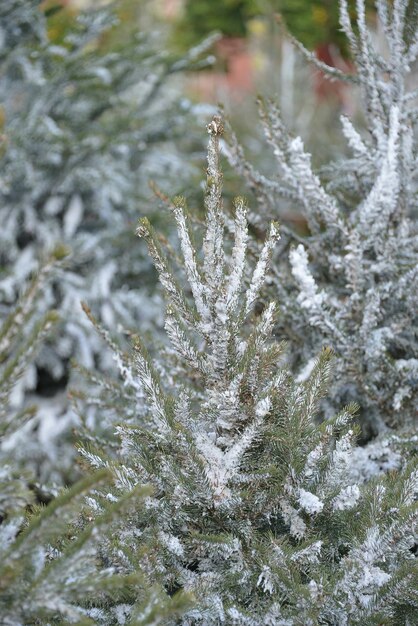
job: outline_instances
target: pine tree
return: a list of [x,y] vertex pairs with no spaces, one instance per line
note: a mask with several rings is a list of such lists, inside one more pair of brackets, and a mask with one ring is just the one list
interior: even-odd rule
[[[34,501],[34,493],[28,489],[28,482],[35,483],[37,477],[30,474],[33,458],[40,452],[36,450],[39,442],[33,432],[36,427],[36,407],[18,403],[18,410],[12,396],[16,387],[33,360],[40,346],[50,332],[52,326],[58,322],[58,314],[54,311],[44,312],[39,305],[40,295],[50,278],[51,272],[68,253],[65,247],[59,246],[35,275],[29,286],[16,305],[2,321],[0,328],[0,452],[1,464],[0,489],[0,517],[4,518],[8,513],[21,508]],[[16,455],[16,439],[23,428],[29,429],[24,455]]]
[[151,584],[139,564],[135,573],[124,575],[101,561],[101,549],[106,539],[111,545],[111,533],[116,531],[118,520],[123,519],[132,506],[143,506],[151,491],[145,487],[138,488],[126,498],[96,510],[95,519],[87,515],[87,503],[92,501],[92,496],[107,478],[108,471],[96,472],[64,491],[47,506],[27,512],[21,509],[3,519],[0,525],[0,607],[2,623],[6,626],[17,626],[55,624],[75,624],[86,626],[94,624],[144,626],[163,624],[184,612],[192,601],[186,594],[178,594],[171,599],[157,584]]
[[[260,113],[266,139],[276,159],[278,174],[274,180],[265,177],[247,162],[239,143],[233,135],[228,149],[230,161],[245,178],[258,200],[258,207],[250,219],[260,228],[267,217],[277,217],[282,209],[288,207],[301,212],[306,220],[310,236],[303,237],[288,225],[283,226],[282,255],[275,265],[276,283],[283,312],[283,325],[277,332],[290,335],[299,349],[293,356],[296,366],[313,359],[321,345],[331,345],[338,355],[330,396],[332,411],[340,402],[355,401],[361,406],[360,417],[365,433],[376,433],[395,425],[406,427],[415,421],[417,410],[418,343],[417,339],[418,261],[416,206],[417,192],[416,153],[417,91],[410,88],[410,80],[418,54],[417,37],[417,16],[413,2],[377,0],[376,6],[386,50],[381,51],[366,24],[364,0],[357,0],[357,24],[352,25],[347,0],[340,0],[340,23],[349,43],[357,72],[347,75],[320,62],[300,45],[308,60],[332,79],[346,81],[361,90],[365,128],[357,130],[349,117],[341,117],[342,129],[352,155],[330,164],[317,174],[300,138],[290,136],[281,120],[280,112],[274,102],[260,102]],[[288,273],[287,252],[291,246],[290,259],[292,275]]]
[[203,230],[188,214],[184,198],[176,197],[171,204],[183,259],[178,272],[170,269],[166,251],[147,220],[141,220],[137,233],[146,240],[167,302],[165,328],[169,345],[152,359],[142,341],[136,337],[132,354],[124,354],[85,306],[86,312],[112,349],[121,373],[120,402],[116,402],[116,388],[103,381],[93,403],[114,410],[118,443],[110,445],[89,435],[80,453],[93,468],[111,467],[115,478],[111,498],[117,500],[141,483],[150,483],[155,494],[124,519],[123,530],[114,534],[112,546],[105,545],[106,561],[128,574],[140,564],[149,577],[171,594],[182,589],[195,595],[195,604],[182,617],[166,623],[187,626],[200,624],[309,626],[327,625],[412,624],[418,608],[416,586],[418,571],[413,547],[417,520],[418,473],[415,462],[402,470],[363,485],[351,480],[349,468],[357,431],[351,424],[356,407],[348,406],[332,419],[317,426],[318,403],[325,393],[331,369],[331,350],[323,349],[306,381],[298,382],[283,365],[283,348],[274,340],[275,306],[259,300],[279,231],[273,222],[253,267],[248,252],[249,240],[246,202],[237,197],[233,220],[223,207],[219,147],[223,121],[216,116],[208,126],[209,140],[205,207],[206,219]]
[[[36,446],[36,437],[28,437],[25,449],[27,462],[23,464],[11,441],[22,427],[30,425],[35,419],[35,407],[27,407],[17,412],[13,408],[10,398],[13,388],[57,320],[57,313],[53,311],[40,316],[37,307],[39,296],[51,275],[51,271],[68,252],[61,245],[37,273],[14,309],[4,320],[0,328],[0,619],[3,626],[17,626],[71,623],[84,624],[117,624],[124,613],[125,600],[131,599],[139,618],[129,623],[137,626],[163,623],[166,617],[180,614],[191,602],[185,594],[170,598],[156,585],[151,585],[139,566],[135,573],[125,576],[102,563],[98,543],[108,537],[124,514],[140,504],[151,494],[150,488],[140,486],[119,502],[97,507],[94,520],[88,514],[89,495],[109,481],[110,471],[95,472],[53,498],[38,482],[31,469],[32,453]],[[40,506],[39,501],[47,496],[52,501],[46,506]]]
[[120,39],[118,13],[125,3],[95,3],[75,17],[66,17],[65,9],[56,4],[47,11],[40,6],[40,0],[3,0],[0,9],[0,113],[2,132],[0,188],[2,230],[0,236],[1,259],[0,292],[12,306],[21,286],[36,266],[36,259],[58,241],[68,243],[73,251],[71,262],[43,294],[45,306],[57,308],[61,313],[63,327],[55,344],[45,344],[37,358],[38,371],[44,376],[43,386],[51,385],[51,378],[65,384],[71,356],[90,368],[100,357],[99,346],[80,313],[79,301],[87,296],[102,320],[111,325],[120,323],[127,329],[141,319],[143,324],[155,314],[150,297],[141,305],[141,294],[152,288],[152,280],[148,275],[150,266],[131,244],[138,208],[144,200],[149,178],[177,173],[178,159],[169,142],[187,124],[189,104],[178,96],[170,81],[172,75],[205,62],[204,55],[209,43],[198,46],[180,59],[162,49],[162,35],[142,21],[144,32],[137,32],[135,20],[124,27]]

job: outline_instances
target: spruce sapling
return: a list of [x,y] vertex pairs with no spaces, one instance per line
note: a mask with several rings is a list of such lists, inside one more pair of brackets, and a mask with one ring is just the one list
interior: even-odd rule
[[[288,334],[294,339],[292,358],[296,368],[313,358],[322,345],[331,345],[338,356],[330,392],[330,415],[341,402],[354,401],[360,405],[359,417],[366,437],[384,431],[390,426],[411,427],[417,417],[418,343],[417,337],[418,269],[416,134],[418,92],[411,85],[418,52],[418,21],[413,2],[377,0],[376,5],[383,41],[380,48],[367,24],[364,0],[356,0],[356,25],[352,19],[347,0],[340,0],[340,23],[349,43],[356,72],[348,75],[327,66],[299,45],[308,60],[333,79],[346,81],[361,91],[365,127],[358,129],[346,115],[341,117],[342,129],[352,156],[342,158],[316,172],[300,138],[290,136],[283,123],[276,103],[260,101],[260,115],[266,139],[277,161],[277,177],[270,179],[258,172],[247,160],[236,138],[230,134],[228,153],[231,163],[246,180],[258,200],[257,210],[249,218],[260,227],[266,218],[277,218],[282,210],[290,207],[304,216],[310,235],[303,237],[286,224],[282,228],[281,256],[274,265],[276,286],[283,311],[282,323],[277,334]],[[287,255],[290,247],[291,274],[288,270]]]
[[319,402],[326,392],[331,370],[331,350],[323,349],[307,379],[299,383],[282,364],[283,350],[274,340],[275,307],[273,303],[256,308],[279,232],[274,222],[252,268],[247,251],[249,241],[246,202],[236,198],[233,220],[223,206],[219,148],[223,125],[217,116],[208,126],[209,139],[204,228],[194,227],[183,198],[175,198],[171,206],[183,259],[181,270],[173,273],[162,243],[147,220],[141,220],[137,233],[146,240],[167,301],[165,329],[169,345],[152,359],[138,337],[130,354],[125,354],[85,307],[89,316],[114,353],[125,389],[120,403],[114,404],[114,389],[104,382],[92,402],[113,409],[119,443],[109,445],[90,434],[80,453],[93,468],[111,467],[114,477],[112,496],[116,501],[141,483],[151,483],[155,493],[125,519],[122,532],[115,533],[113,546],[106,545],[106,560],[127,573],[135,572],[139,562],[151,580],[163,586],[170,595],[181,589],[195,595],[195,604],[180,618],[166,623],[181,626],[227,624],[300,626],[335,625],[408,624],[418,607],[415,589],[418,573],[413,551],[417,511],[418,473],[415,465],[363,485],[352,480],[350,470],[357,429],[351,425],[356,406],[348,406],[333,418],[317,426]]

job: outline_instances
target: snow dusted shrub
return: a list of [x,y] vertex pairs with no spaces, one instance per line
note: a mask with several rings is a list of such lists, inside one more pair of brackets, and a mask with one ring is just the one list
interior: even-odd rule
[[[281,363],[283,348],[274,339],[275,303],[256,308],[279,232],[272,222],[266,240],[250,261],[246,203],[241,197],[235,200],[233,220],[223,208],[219,148],[223,122],[216,116],[208,126],[209,138],[204,227],[190,218],[183,198],[174,198],[171,208],[176,223],[182,256],[181,271],[172,272],[164,247],[146,219],[141,221],[137,233],[146,240],[167,302],[165,328],[169,344],[151,359],[142,340],[135,338],[132,355],[124,355],[110,337],[86,311],[112,349],[121,373],[121,386],[101,378],[93,404],[114,410],[119,444],[89,436],[80,453],[93,468],[111,467],[115,479],[110,498],[117,500],[142,483],[152,484],[154,493],[123,520],[123,528],[103,550],[105,562],[126,573],[134,572],[140,563],[150,580],[161,584],[170,595],[181,589],[193,594],[196,603],[180,618],[166,624],[275,626],[412,624],[418,608],[416,589],[418,574],[414,545],[417,517],[418,472],[415,465],[363,485],[349,478],[356,429],[351,424],[355,407],[350,406],[318,427],[315,419],[330,376],[331,351],[324,348],[306,380],[299,383]],[[169,256],[178,257],[172,247]]]
[[[36,489],[41,492],[41,486],[36,484],[36,477],[31,473],[29,463],[23,466],[10,442],[22,427],[31,426],[36,419],[36,408],[27,406],[16,412],[11,399],[13,389],[41,343],[49,333],[53,324],[57,322],[57,315],[54,311],[43,314],[38,311],[39,296],[58,260],[66,256],[67,252],[63,247],[56,249],[53,256],[41,268],[13,310],[1,320],[0,333],[0,550],[0,611],[2,623],[8,625],[36,622],[31,619],[41,617],[41,608],[51,606],[54,598],[44,594],[52,589],[45,587],[41,593],[35,589],[37,583],[41,581],[48,543],[52,535],[58,536],[62,528],[52,516],[61,504],[69,499],[68,495],[62,496],[46,514],[33,518],[26,531],[22,533],[29,508],[36,503]],[[26,459],[29,460],[37,443],[36,436],[28,436],[25,444]],[[65,513],[60,507],[59,511],[61,523],[65,517]],[[83,486],[84,490],[91,485],[91,481]],[[61,584],[55,579],[55,585]]]
[[[283,313],[281,332],[290,336],[299,350],[296,366],[313,358],[321,346],[330,344],[338,355],[330,393],[331,411],[341,402],[354,401],[360,405],[360,417],[365,433],[376,433],[390,426],[410,427],[418,415],[417,392],[418,370],[418,269],[416,108],[418,92],[412,87],[418,52],[418,18],[415,2],[376,0],[382,47],[366,24],[364,0],[356,0],[357,23],[353,25],[347,0],[340,0],[341,27],[348,39],[356,69],[355,73],[347,75],[320,62],[305,50],[309,60],[332,79],[346,81],[360,90],[364,107],[364,126],[359,131],[348,117],[341,116],[342,127],[351,155],[316,172],[300,138],[290,136],[283,124],[276,104],[260,101],[260,113],[266,139],[277,162],[277,178],[269,180],[247,162],[237,140],[232,136],[228,149],[230,161],[248,182],[260,205],[249,219],[260,228],[267,218],[278,218],[282,209],[291,207],[305,216],[309,235],[303,238],[286,223],[282,229],[281,256],[275,265],[275,280]],[[290,246],[291,272],[289,276],[286,252]]]
[[[67,252],[64,248],[56,248],[54,255],[41,268],[17,304],[9,314],[2,317],[0,324],[0,458],[1,462],[0,477],[0,520],[4,520],[9,513],[22,508],[34,500],[33,493],[28,488],[28,480],[35,481],[28,471],[28,463],[22,468],[16,457],[12,440],[23,426],[30,430],[36,422],[36,407],[26,406],[22,409],[16,410],[12,396],[16,386],[40,345],[58,319],[56,312],[52,311],[45,313],[39,311],[38,302],[40,291],[44,288],[53,267]],[[34,454],[37,441],[32,433],[25,447],[26,461]]]
[[[186,594],[178,594],[172,599],[157,585],[150,585],[139,566],[134,574],[124,575],[105,567],[99,568],[101,553],[99,543],[103,543],[108,533],[114,531],[118,520],[126,515],[127,503],[124,499],[97,512],[94,520],[86,515],[86,503],[91,501],[91,494],[105,482],[107,471],[93,474],[63,492],[48,505],[31,513],[20,512],[3,520],[0,526],[0,609],[3,626],[59,624],[82,624],[87,626],[97,624],[123,624],[135,626],[150,624],[165,624],[168,618],[173,619],[184,612],[190,601]],[[135,505],[142,505],[150,490],[143,488],[135,491]],[[129,620],[128,614],[135,611],[139,619]]]
[[[206,46],[198,47],[183,58],[174,58],[161,49],[161,33],[133,31],[131,23],[122,33],[123,41],[118,40],[118,11],[123,3],[92,3],[76,17],[69,17],[57,2],[48,10],[53,16],[48,19],[38,0],[2,0],[0,8],[0,125],[2,134],[0,184],[0,267],[0,293],[5,302],[14,303],[21,286],[35,268],[37,257],[58,242],[68,243],[73,251],[71,260],[41,295],[47,308],[53,306],[61,312],[62,328],[56,343],[44,345],[36,360],[42,385],[51,389],[55,380],[65,383],[69,359],[74,356],[88,368],[100,359],[98,343],[80,310],[80,300],[87,297],[102,320],[111,325],[121,324],[128,328],[140,319],[143,324],[155,311],[149,298],[147,307],[141,305],[141,294],[152,282],[148,277],[150,265],[131,243],[135,223],[150,177],[169,176],[179,159],[168,144],[188,118],[188,105],[169,84],[170,75],[200,64]],[[52,34],[58,26],[62,36]],[[47,19],[57,20],[52,26]],[[137,289],[140,276],[142,289]]]
[[[132,507],[132,500],[137,505],[150,495],[150,488],[141,487],[117,502],[97,511],[94,520],[87,513],[88,495],[109,482],[110,475],[106,470],[94,473],[52,499],[51,493],[40,484],[32,470],[33,461],[39,454],[39,443],[35,434],[36,408],[27,406],[18,411],[14,410],[10,397],[18,380],[57,320],[57,313],[53,311],[43,315],[38,311],[40,294],[51,275],[51,271],[68,252],[64,247],[55,248],[54,254],[41,268],[11,313],[2,320],[0,327],[0,622],[5,626],[59,624],[98,624],[103,614],[107,616],[107,624],[121,623],[118,618],[124,613],[124,602],[128,597],[139,612],[153,619],[153,624],[159,624],[168,616],[180,614],[191,601],[183,594],[170,599],[158,585],[151,586],[139,567],[134,574],[120,575],[110,568],[98,567],[100,556],[98,546]],[[25,461],[17,453],[11,441],[23,427],[27,430],[24,442]],[[51,503],[43,507],[36,504],[41,500],[50,499]],[[134,624],[150,624],[145,619]]]

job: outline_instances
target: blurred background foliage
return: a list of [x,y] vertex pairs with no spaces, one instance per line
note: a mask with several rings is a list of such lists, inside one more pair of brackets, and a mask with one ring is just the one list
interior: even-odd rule
[[[298,39],[322,61],[346,71],[351,70],[346,43],[340,30],[338,3],[332,0],[118,0],[115,4],[116,16],[115,27],[100,36],[94,46],[104,54],[123,48],[138,29],[143,30],[158,25],[165,33],[168,46],[165,52],[175,54],[183,53],[215,31],[219,33],[219,40],[213,45],[214,67],[177,75],[178,88],[197,105],[201,103],[222,104],[244,146],[251,152],[253,162],[268,174],[273,165],[264,153],[255,101],[257,92],[279,101],[284,119],[293,132],[302,136],[308,149],[314,154],[315,165],[319,166],[334,158],[345,149],[339,121],[342,112],[355,117],[357,113],[356,95],[339,82],[329,82],[316,70],[310,69],[290,42],[288,34]],[[97,0],[45,0],[41,5],[48,19],[49,36],[61,46],[67,32],[73,28],[77,13],[88,5],[96,6]],[[242,192],[233,173],[225,175],[231,195]],[[183,193],[189,188],[196,188],[193,182],[179,179],[177,192]],[[374,20],[374,0],[366,0],[370,22]],[[349,0],[353,18],[355,17],[355,0]],[[201,147],[195,144],[195,156],[202,154]]]
[[[257,92],[279,101],[284,119],[293,132],[302,136],[308,148],[314,155],[315,165],[321,166],[345,150],[339,122],[341,113],[357,116],[356,94],[338,82],[329,83],[317,70],[310,69],[289,41],[289,32],[326,63],[350,72],[350,62],[344,37],[340,31],[338,3],[333,0],[115,0],[115,26],[100,34],[90,45],[104,55],[126,48],[137,31],[157,26],[165,33],[166,53],[176,55],[196,46],[211,33],[217,31],[221,38],[213,45],[214,66],[180,74],[176,77],[178,90],[210,116],[210,111],[201,103],[222,104],[244,146],[250,151],[254,164],[267,173],[273,165],[264,153],[255,101]],[[45,0],[39,4],[47,19],[49,39],[58,45],[68,45],[68,32],[77,29],[77,15],[87,6],[106,4],[105,0]],[[239,183],[232,173],[226,175],[231,196],[240,191]],[[195,188],[194,181],[178,179],[178,188],[172,191],[183,193],[189,188]],[[374,20],[374,0],[366,0],[370,22]],[[194,152],[193,158],[203,155],[201,147],[192,141],[189,145]],[[355,0],[349,0],[352,13],[355,18]],[[418,3],[411,3],[412,11],[417,7]],[[165,193],[171,193],[170,188],[164,187]]]
[[[317,70],[310,68],[291,42],[289,35],[299,40],[323,62],[349,72],[351,67],[347,44],[339,26],[339,4],[333,0],[171,0],[169,16],[172,26],[171,40],[175,49],[183,49],[195,44],[210,32],[217,31],[221,37],[214,47],[216,62],[212,73],[203,72],[191,78],[188,85],[190,95],[198,101],[221,102],[242,142],[251,151],[252,159],[267,173],[272,165],[263,152],[254,97],[259,93],[278,101],[285,121],[294,133],[302,136],[310,152],[315,153],[315,164],[319,166],[336,157],[345,147],[341,132],[339,120],[341,113],[357,116],[357,95],[340,82],[330,82]],[[370,22],[374,23],[375,15],[373,0],[366,0]],[[353,19],[355,18],[355,0],[348,0]]]
[[[219,30],[224,36],[235,37],[244,37],[248,35],[250,21],[255,18],[265,17],[277,13],[281,15],[289,31],[309,49],[314,49],[318,46],[330,43],[336,44],[343,53],[347,53],[346,43],[339,29],[339,16],[338,3],[332,0],[185,0],[180,11],[181,15],[176,28],[180,46],[189,46],[213,30]],[[367,0],[366,4],[371,12],[373,11],[373,0]],[[355,13],[354,2],[351,2],[353,17]]]

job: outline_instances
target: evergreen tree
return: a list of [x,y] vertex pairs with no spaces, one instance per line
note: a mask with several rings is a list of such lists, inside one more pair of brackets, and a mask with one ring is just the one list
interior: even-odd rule
[[148,487],[140,487],[118,502],[96,510],[95,519],[88,515],[88,495],[110,480],[106,470],[94,473],[67,490],[63,490],[48,506],[39,506],[39,501],[52,498],[31,471],[31,457],[37,445],[36,436],[28,437],[25,452],[27,463],[23,464],[10,442],[18,431],[35,420],[35,407],[26,407],[17,413],[11,404],[10,396],[14,386],[57,319],[57,314],[52,311],[40,317],[37,308],[37,300],[57,262],[67,254],[65,248],[59,247],[36,275],[19,302],[0,327],[0,622],[5,626],[27,626],[70,623],[85,624],[119,624],[127,598],[136,606],[137,619],[129,623],[138,626],[163,623],[167,616],[179,615],[191,602],[184,594],[171,599],[156,585],[151,585],[139,566],[135,573],[125,576],[101,563],[98,546],[114,529],[118,519],[123,519],[125,512],[142,503],[151,493]]
[[73,251],[71,262],[43,292],[45,306],[53,306],[61,312],[62,328],[56,343],[44,345],[36,360],[43,387],[52,387],[55,379],[64,386],[70,357],[76,356],[79,362],[90,367],[100,358],[97,342],[80,314],[79,300],[88,297],[101,319],[112,325],[120,323],[128,329],[140,319],[143,324],[155,314],[150,297],[141,304],[141,296],[153,283],[148,274],[150,266],[130,243],[138,209],[147,193],[149,177],[179,172],[180,166],[176,155],[168,141],[177,135],[187,122],[188,102],[180,99],[170,83],[170,76],[187,68],[200,67],[207,44],[197,47],[180,59],[161,49],[163,36],[142,20],[144,32],[137,32],[137,21],[128,22],[121,33],[117,12],[128,3],[98,3],[70,18],[64,8],[54,5],[47,11],[41,9],[39,0],[3,0],[0,9],[0,91],[2,134],[0,189],[2,230],[0,236],[0,293],[12,306],[22,284],[34,269],[38,256],[58,241],[69,243]]
[[2,519],[0,526],[0,599],[1,623],[5,626],[28,626],[52,624],[75,624],[86,626],[95,624],[145,626],[164,624],[184,612],[192,601],[185,593],[170,597],[156,584],[151,584],[139,564],[134,574],[124,575],[101,561],[101,552],[106,539],[111,546],[111,533],[116,531],[118,523],[133,506],[144,506],[145,499],[150,496],[150,490],[144,487],[137,489],[126,498],[96,512],[94,520],[87,513],[86,503],[93,501],[90,494],[96,493],[107,477],[108,471],[97,472],[77,483],[70,490],[64,491],[47,506],[26,512],[20,507]]
[[[29,481],[35,484],[37,476],[31,475],[32,461],[43,452],[38,449],[39,441],[34,433],[37,425],[36,407],[26,405],[13,401],[13,393],[17,385],[34,358],[39,347],[48,335],[53,325],[57,323],[58,317],[55,311],[45,313],[39,305],[40,294],[47,284],[51,272],[69,252],[61,245],[55,249],[53,254],[35,275],[27,289],[11,312],[3,319],[0,328],[0,454],[1,462],[0,485],[0,518],[2,519],[10,512],[20,509],[34,500],[34,493],[28,490]],[[16,442],[22,429],[29,431],[23,455],[16,453]],[[41,485],[36,486],[41,491]],[[20,405],[17,410],[16,404]]]
[[132,354],[125,355],[94,319],[86,305],[85,310],[113,350],[122,377],[121,398],[115,403],[116,389],[104,381],[93,403],[114,410],[119,443],[111,446],[90,436],[80,452],[93,468],[111,467],[115,478],[111,498],[117,500],[141,483],[151,483],[155,494],[123,520],[122,528],[103,549],[107,562],[125,573],[135,572],[139,562],[151,580],[162,585],[169,594],[182,589],[193,593],[197,602],[180,618],[168,620],[167,624],[275,626],[412,624],[418,608],[416,588],[418,573],[413,541],[418,519],[418,474],[415,463],[396,473],[361,486],[350,478],[350,461],[357,431],[351,424],[355,406],[349,406],[323,425],[316,425],[319,399],[325,394],[331,367],[331,350],[324,349],[306,381],[298,382],[282,364],[283,350],[274,340],[275,306],[259,300],[279,231],[274,222],[252,268],[248,253],[247,209],[243,198],[236,198],[233,221],[223,207],[219,149],[223,121],[216,116],[208,126],[209,139],[204,228],[194,227],[183,198],[175,198],[171,206],[175,220],[183,259],[180,272],[173,272],[161,243],[147,220],[141,220],[137,233],[146,240],[167,301],[165,328],[169,345],[153,360],[140,339],[136,338]]
[[[347,75],[320,62],[300,45],[307,58],[332,79],[347,81],[361,90],[364,107],[365,129],[357,130],[351,120],[342,116],[342,128],[352,155],[330,164],[317,174],[299,136],[291,137],[282,123],[279,110],[274,103],[260,102],[260,112],[266,138],[277,162],[278,178],[270,179],[257,172],[246,159],[236,139],[232,136],[228,152],[232,163],[245,178],[259,201],[258,209],[250,218],[260,228],[267,217],[277,217],[283,208],[290,207],[301,212],[306,220],[309,235],[303,238],[288,225],[283,226],[282,255],[275,267],[277,287],[284,314],[280,332],[290,335],[299,350],[296,365],[313,359],[321,345],[331,345],[338,355],[330,397],[332,410],[342,402],[355,400],[361,407],[360,416],[365,433],[377,433],[392,425],[408,426],[415,421],[417,413],[418,347],[417,306],[418,302],[417,191],[416,103],[417,91],[409,89],[410,79],[418,53],[418,16],[408,0],[377,0],[376,7],[385,41],[385,51],[380,52],[366,23],[364,0],[357,0],[357,28],[351,22],[347,0],[340,0],[340,21],[356,65],[356,74]],[[290,255],[292,275],[288,273],[286,249],[293,245]]]

